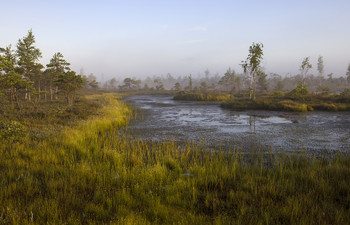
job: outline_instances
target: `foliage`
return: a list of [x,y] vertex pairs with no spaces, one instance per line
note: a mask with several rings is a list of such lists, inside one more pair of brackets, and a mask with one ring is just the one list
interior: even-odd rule
[[26,130],[24,126],[20,123],[16,121],[2,122],[0,120],[0,140],[3,142],[12,143],[21,141],[25,136],[26,134]]
[[324,64],[323,57],[321,56],[319,56],[318,59],[317,69],[319,73],[320,76],[323,77],[324,69]]
[[[10,104],[13,106],[14,103],[16,103],[17,108],[20,108],[18,93],[25,89],[27,90],[31,90],[32,88],[33,82],[23,78],[22,76],[15,71],[14,62],[13,58],[12,60],[10,54],[6,54],[5,57],[0,56],[0,93],[2,92],[6,94],[8,97]],[[7,53],[9,52],[9,48],[7,48]]]
[[175,84],[173,89],[178,92],[181,91],[181,86],[179,82],[175,83]]
[[66,96],[67,104],[71,106],[73,105],[75,94],[76,90],[80,89],[83,85],[84,80],[82,79],[81,75],[75,75],[77,74],[73,71],[68,71],[60,74],[59,73],[58,79],[55,83],[59,86],[61,90],[64,94]]
[[254,100],[255,100],[256,84],[256,76],[258,72],[260,69],[260,64],[263,58],[263,52],[262,47],[263,49],[263,44],[261,43],[253,43],[249,48],[249,54],[245,62],[243,62],[242,66],[243,66],[245,73],[248,69],[250,73],[251,84],[250,82],[250,98]]
[[192,80],[192,75],[190,74],[188,78],[188,86],[184,88],[186,89],[184,90],[188,90],[191,91],[193,89],[192,85],[193,87]]
[[273,91],[272,94],[273,97],[284,97],[285,95],[285,93],[281,91]]
[[225,86],[227,91],[233,91],[235,87],[234,88],[236,72],[229,67],[227,71],[225,73],[223,77],[219,80],[218,84],[221,85]]
[[155,78],[154,82],[156,86],[156,89],[157,91],[164,90],[164,86],[162,82],[160,81],[162,80],[156,79]]
[[350,85],[350,63],[349,63],[346,74],[347,80]]
[[258,80],[257,83],[257,89],[260,91],[267,91],[268,89],[267,79],[267,75],[264,71],[260,70],[257,73]]
[[125,78],[123,82],[124,82],[124,84],[119,86],[120,89],[123,90],[133,90],[140,89],[141,80],[139,80],[131,78]]
[[[38,85],[40,82],[42,73],[41,70],[44,67],[37,61],[41,58],[42,54],[40,50],[34,46],[35,42],[35,37],[30,29],[27,36],[19,40],[17,44],[17,50],[16,52],[18,57],[18,61],[17,63],[19,67],[17,69],[20,74],[28,81],[36,82]],[[31,102],[31,95],[34,89],[26,89],[26,97]],[[40,93],[40,84],[37,88],[37,93],[41,94]]]
[[311,70],[312,66],[309,61],[310,57],[305,57],[307,58],[303,59],[302,63],[299,70],[300,70],[302,78],[301,85],[304,86],[305,84],[305,78],[310,68]]
[[306,86],[301,82],[299,82],[298,86],[290,92],[289,92],[287,96],[293,99],[300,99],[300,100],[304,98],[308,93],[309,92]]

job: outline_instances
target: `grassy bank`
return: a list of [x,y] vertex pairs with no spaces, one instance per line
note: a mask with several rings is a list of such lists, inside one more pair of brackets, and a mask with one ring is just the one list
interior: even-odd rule
[[305,95],[296,97],[289,93],[279,92],[269,92],[259,93],[257,98],[254,100],[249,99],[249,93],[243,92],[242,93],[228,94],[227,92],[215,91],[183,91],[175,94],[174,99],[175,100],[204,101],[222,101],[221,107],[228,108],[235,110],[266,110],[281,111],[304,112],[317,110],[318,111],[350,111],[350,97],[348,93],[334,94],[322,94],[312,93]]
[[264,110],[285,111],[300,112],[315,111],[313,110],[322,111],[350,111],[350,97],[340,94],[327,95],[321,94],[310,94],[300,97],[291,97],[290,95],[286,95],[282,92],[273,92],[271,93],[266,93],[260,96],[255,100],[252,100],[247,97],[236,96],[222,103],[221,106],[225,108],[229,108],[235,110]]
[[119,102],[114,95],[89,96],[87,101],[104,103],[94,115],[71,126],[64,126],[56,136],[37,141],[27,137],[20,143],[0,144],[0,185],[1,191],[0,220],[2,224],[236,224],[348,224],[350,220],[350,157],[340,155],[330,161],[323,159],[312,159],[301,156],[282,155],[257,152],[244,159],[240,149],[229,154],[219,149],[214,152],[207,151],[194,144],[188,143],[184,149],[172,142],[161,143],[132,140],[118,132],[119,128],[127,125],[132,112],[125,104]]
[[174,97],[174,100],[180,100],[199,101],[222,101],[229,100],[231,96],[231,95],[225,92],[215,91],[183,91],[176,93]]

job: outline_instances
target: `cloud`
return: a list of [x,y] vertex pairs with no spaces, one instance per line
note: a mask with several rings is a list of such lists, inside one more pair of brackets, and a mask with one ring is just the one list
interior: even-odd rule
[[205,26],[199,25],[200,26],[196,26],[189,29],[192,31],[200,31],[204,32],[208,30],[209,29]]

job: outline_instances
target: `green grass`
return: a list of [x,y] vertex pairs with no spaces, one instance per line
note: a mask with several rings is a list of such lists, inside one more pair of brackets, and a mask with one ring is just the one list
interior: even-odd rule
[[37,141],[27,137],[22,143],[0,144],[0,224],[350,224],[350,159],[348,155],[340,155],[332,159],[314,159],[301,155],[274,154],[257,151],[247,156],[239,149],[230,153],[220,150],[208,151],[191,142],[182,147],[173,142],[150,142],[134,140],[119,132],[119,128],[127,125],[133,114],[128,106],[116,100],[116,95],[103,95],[88,97],[87,102],[104,102],[102,106],[87,119],[76,122],[74,126],[66,125],[57,132],[55,136]]

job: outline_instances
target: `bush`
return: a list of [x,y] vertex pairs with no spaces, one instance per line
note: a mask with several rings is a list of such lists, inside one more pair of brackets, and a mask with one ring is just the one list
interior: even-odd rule
[[17,142],[21,141],[24,138],[26,134],[26,130],[24,126],[20,123],[16,121],[12,121],[8,122],[0,122],[0,140],[9,142],[14,143],[12,142]]
[[288,97],[292,98],[293,99],[303,99],[309,92],[309,91],[305,85],[302,85],[302,83],[299,83],[297,87],[290,92],[288,93]]
[[285,93],[281,91],[273,91],[272,94],[273,97],[284,97],[285,95]]

